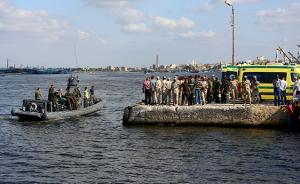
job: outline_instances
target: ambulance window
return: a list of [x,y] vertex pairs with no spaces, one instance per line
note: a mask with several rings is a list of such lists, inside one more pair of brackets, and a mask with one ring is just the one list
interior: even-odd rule
[[256,76],[258,81],[261,83],[273,83],[273,80],[276,79],[277,75],[280,78],[284,77],[285,79],[287,74],[284,72],[244,72],[242,77],[247,76],[248,79],[252,80],[254,76]]

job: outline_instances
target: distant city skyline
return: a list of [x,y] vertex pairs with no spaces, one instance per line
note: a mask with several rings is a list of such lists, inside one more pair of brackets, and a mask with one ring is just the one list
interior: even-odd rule
[[[216,63],[222,61],[231,62],[231,30],[230,23],[231,9],[221,0],[74,0],[0,0],[0,67],[6,67],[6,59],[8,58],[11,65],[58,67],[101,67],[110,66],[145,67],[156,63],[156,56],[159,55],[159,65],[190,63],[195,60],[199,63]],[[254,59],[258,56],[264,56],[270,59],[275,59],[276,48],[280,46],[287,51],[297,54],[300,42],[300,36],[298,28],[300,24],[300,0],[287,0],[283,1],[265,0],[231,0],[235,8],[236,18],[236,61]]]

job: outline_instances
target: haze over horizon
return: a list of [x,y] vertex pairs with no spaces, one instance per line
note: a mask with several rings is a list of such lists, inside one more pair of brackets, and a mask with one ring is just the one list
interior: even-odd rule
[[[214,63],[222,61],[231,62],[231,29],[230,24],[231,8],[226,5],[223,0],[63,0],[0,0],[0,67],[6,67],[6,59],[9,58],[10,64],[21,65],[55,67],[77,67],[74,50],[78,53],[78,67],[104,67],[109,65],[120,66],[148,66],[154,63],[158,53],[160,64],[171,64],[190,63],[194,59],[199,63]],[[233,0],[236,16],[236,60],[243,60],[254,59],[258,56],[264,56],[270,59],[275,59],[275,49],[279,46],[296,54],[300,40],[299,28],[300,24],[300,0],[287,0],[283,1],[265,0]]]

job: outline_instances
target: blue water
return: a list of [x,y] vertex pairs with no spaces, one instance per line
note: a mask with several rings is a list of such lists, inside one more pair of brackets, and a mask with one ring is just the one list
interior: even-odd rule
[[104,100],[104,106],[101,111],[91,116],[68,120],[44,123],[21,123],[9,116],[11,108],[20,106],[23,98],[32,98],[36,87],[40,87],[46,97],[47,87],[52,83],[64,89],[68,75],[20,75],[0,77],[0,126],[0,183],[300,183],[300,134],[287,130],[226,128],[204,127],[146,126],[135,126],[123,127],[122,122],[123,108],[139,101],[143,98],[141,90],[144,73],[98,73],[94,74],[79,74],[82,87],[96,85],[96,94]]

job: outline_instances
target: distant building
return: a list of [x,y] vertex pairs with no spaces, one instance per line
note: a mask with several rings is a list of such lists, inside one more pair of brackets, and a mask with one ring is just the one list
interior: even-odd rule
[[107,69],[109,71],[115,71],[115,67],[113,66],[108,66]]
[[127,67],[123,67],[125,66],[121,67],[121,71],[126,72],[128,71]]

